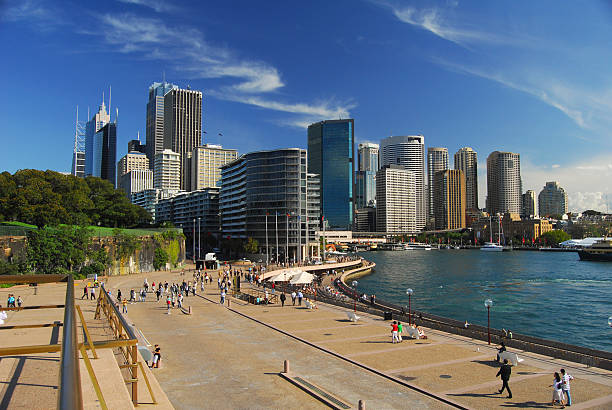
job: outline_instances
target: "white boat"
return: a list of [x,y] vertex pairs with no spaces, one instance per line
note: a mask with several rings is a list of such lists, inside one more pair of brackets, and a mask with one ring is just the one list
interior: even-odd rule
[[[490,241],[485,243],[480,249],[482,251],[497,252],[501,252],[505,248],[501,245],[493,242],[492,234],[492,230],[491,215],[490,218],[490,222],[489,226],[490,236]],[[499,233],[501,230],[501,220],[499,220],[499,224],[498,231]]]
[[479,249],[482,251],[490,251],[499,252],[503,251],[504,247],[501,245],[491,242],[487,242]]
[[411,246],[413,249],[426,250],[431,250],[432,248],[430,245],[426,244],[416,243],[411,244]]

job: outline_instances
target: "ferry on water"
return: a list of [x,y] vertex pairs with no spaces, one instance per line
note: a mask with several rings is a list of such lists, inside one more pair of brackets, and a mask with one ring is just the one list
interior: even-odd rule
[[596,261],[612,261],[612,238],[605,238],[594,243],[590,246],[582,249],[578,251],[579,256],[581,260]]

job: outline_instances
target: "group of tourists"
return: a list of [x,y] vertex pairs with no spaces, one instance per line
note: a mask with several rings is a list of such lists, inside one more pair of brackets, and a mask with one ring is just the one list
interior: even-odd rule
[[[404,329],[403,324],[399,321],[394,321],[391,323],[392,343],[394,344],[403,342],[402,334]],[[420,339],[428,339],[421,327],[414,324],[413,323],[410,327],[417,330]]]
[[84,288],[83,290],[83,294],[81,298],[82,299],[94,299],[96,298],[95,293],[95,285],[94,287],[91,283],[87,283]]
[[20,295],[16,299],[14,295],[15,294],[9,294],[7,300],[7,307],[9,308],[22,307],[23,301]]

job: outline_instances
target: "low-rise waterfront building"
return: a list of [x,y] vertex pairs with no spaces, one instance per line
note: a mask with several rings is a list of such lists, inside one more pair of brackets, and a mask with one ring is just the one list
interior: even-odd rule
[[481,242],[489,241],[491,234],[490,228],[492,231],[493,242],[498,242],[498,238],[502,238],[499,241],[502,244],[518,246],[524,243],[532,243],[538,240],[541,235],[552,230],[553,226],[548,219],[521,219],[519,215],[514,213],[507,213],[502,216],[501,227],[496,216],[490,221],[488,217],[480,219],[472,225],[475,237]]

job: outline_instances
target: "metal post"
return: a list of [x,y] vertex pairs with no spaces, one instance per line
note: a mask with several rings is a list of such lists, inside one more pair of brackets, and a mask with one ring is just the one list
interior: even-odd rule
[[356,314],[356,310],[357,298],[356,286],[353,287],[354,293],[354,311]]
[[321,219],[323,235],[323,263],[325,263],[326,259],[326,248],[325,231],[325,227],[324,216],[322,216]]
[[198,260],[202,259],[201,258],[201,225],[200,223],[201,219],[202,218],[198,217]]
[[58,408],[63,409],[83,409],[83,404],[80,371],[78,344],[76,325],[74,298],[74,283],[72,275],[68,275],[67,282],[63,327],[63,333],[61,345],[60,376],[58,399]]
[[490,325],[490,308],[488,305],[487,307],[488,324],[487,328],[488,336],[488,343],[490,346],[491,342]]
[[266,266],[270,265],[269,264],[269,254],[268,235],[268,212],[266,212],[265,220],[266,228],[265,226],[266,236]]
[[289,213],[287,213],[286,226],[286,247],[285,262],[288,267],[289,264],[289,259],[288,261],[289,251]]
[[300,263],[302,260],[302,251],[301,234],[302,230],[301,215],[298,215],[297,219],[298,221],[298,248],[297,257]]
[[409,293],[409,325],[413,324],[412,323],[412,318],[411,320],[412,315],[411,310],[411,296]]
[[193,221],[192,234],[192,242],[193,246],[192,247],[193,251],[192,256],[193,260],[195,260],[195,224],[196,220],[194,217]]
[[[138,370],[136,366],[131,366],[132,374],[132,378],[133,380],[131,385],[131,389],[132,401],[135,407],[138,405]],[[131,364],[135,365],[138,363],[138,359],[137,344],[131,346]]]
[[276,212],[275,226],[276,230],[276,259],[275,261],[278,266],[279,263],[279,253],[278,234],[278,212]]

